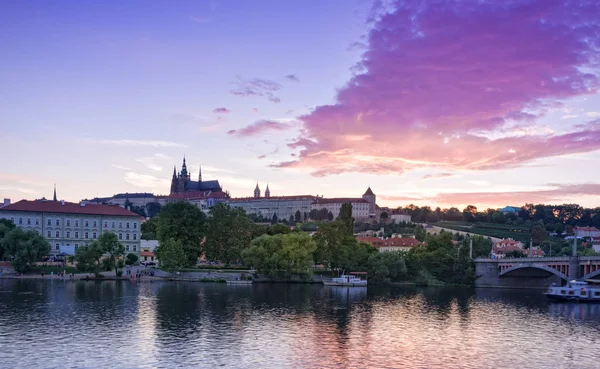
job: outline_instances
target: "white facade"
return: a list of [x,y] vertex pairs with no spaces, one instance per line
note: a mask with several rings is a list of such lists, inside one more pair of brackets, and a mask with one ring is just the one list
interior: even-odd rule
[[391,220],[396,223],[403,223],[401,222],[411,223],[412,221],[411,215],[403,214],[391,214],[390,217]]
[[370,212],[370,203],[363,199],[351,199],[347,198],[333,199],[326,199],[320,198],[313,202],[310,209],[319,210],[324,208],[333,214],[334,219],[338,217],[340,212],[341,206],[345,203],[350,203],[352,206],[352,216],[356,219],[360,219],[369,218]]
[[58,254],[62,251],[75,250],[80,246],[87,245],[105,232],[113,232],[118,236],[119,242],[123,244],[127,253],[139,253],[141,237],[140,222],[139,216],[116,216],[68,213],[58,213],[38,211],[21,211],[0,209],[0,219],[10,219],[16,226],[26,230],[34,231],[44,236],[51,245],[51,254]]
[[594,227],[577,227],[574,229],[574,233],[575,237],[579,238],[583,238],[588,237],[595,238],[600,237],[600,230]]
[[247,214],[252,214],[261,215],[266,219],[272,219],[274,213],[279,220],[291,218],[289,216],[295,216],[296,212],[299,211],[304,221],[304,214],[308,215],[311,209],[311,205],[316,197],[305,195],[300,196],[261,197],[238,198],[230,199],[227,202],[230,206],[244,209]]

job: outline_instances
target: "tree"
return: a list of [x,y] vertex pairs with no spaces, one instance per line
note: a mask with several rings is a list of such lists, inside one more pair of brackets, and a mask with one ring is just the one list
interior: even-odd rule
[[327,214],[327,219],[330,221],[332,221],[334,218],[333,214],[330,210]]
[[138,256],[132,253],[128,253],[126,257],[126,264],[129,265],[134,265],[138,260],[139,259]]
[[295,219],[293,215],[290,215],[289,222],[290,225],[293,225],[295,223]]
[[111,269],[114,268],[116,277],[120,275],[119,268],[123,267],[121,258],[124,254],[125,249],[123,245],[119,243],[117,236],[111,232],[105,232],[97,240],[104,254],[108,254],[108,258],[104,258],[110,262],[106,265]]
[[384,222],[385,221],[389,218],[389,216],[387,212],[382,212],[380,215],[380,220]]
[[5,250],[1,242],[5,235],[9,233],[11,230],[16,228],[16,225],[11,221],[7,219],[0,219],[0,260],[2,260],[4,256]]
[[554,231],[558,234],[560,235],[561,234],[564,232],[564,225],[561,223],[556,223],[554,226]]
[[207,259],[213,261],[220,261],[226,264],[241,261],[241,252],[250,246],[253,234],[254,226],[250,219],[246,216],[245,211],[241,208],[231,208],[228,204],[220,203],[210,209],[210,213],[206,235],[206,240],[203,246],[203,250]]
[[181,201],[164,206],[161,210],[158,216],[158,222],[156,230],[159,243],[163,243],[170,239],[172,239],[180,243],[186,256],[187,263],[185,264],[190,266],[195,265],[202,251],[201,244],[205,234],[206,224],[206,215],[197,207],[189,203]]
[[[295,218],[295,222],[298,223],[302,222],[302,215],[300,211],[301,210],[297,210],[295,213],[294,218]],[[305,217],[306,219],[306,216]]]
[[159,221],[158,217],[154,217],[141,223],[141,239],[146,240],[156,240],[157,238],[157,233],[156,235],[158,221]]
[[545,240],[547,239],[548,235],[546,230],[542,223],[537,223],[532,226],[531,231],[531,237],[534,243],[539,244]]
[[271,222],[273,224],[277,224],[278,222],[278,218],[276,214],[274,213],[272,217]]
[[427,234],[425,230],[422,225],[418,225],[415,227],[414,234],[416,239],[422,242],[425,241],[426,236]]
[[505,253],[505,258],[523,258],[527,256],[524,251],[518,250],[512,250]]
[[77,263],[77,269],[84,272],[93,272],[96,277],[101,277],[102,259],[104,252],[101,246],[97,240],[94,240],[90,245],[86,246],[81,246],[76,250],[75,255],[75,260]]
[[159,202],[150,202],[146,204],[146,215],[151,218],[152,218],[157,215],[160,211],[162,206],[161,205]]
[[303,279],[309,279],[311,272],[311,268],[314,263],[313,258],[313,254],[316,248],[315,242],[306,233],[289,233],[291,234],[268,236],[270,235],[264,235],[252,241],[251,247],[243,251],[243,256],[247,263],[261,272],[273,278],[282,278],[289,279],[297,276]]
[[352,215],[352,207],[351,203],[343,203],[340,209],[340,211],[337,219],[340,221],[343,226],[345,233],[349,235],[354,235],[354,225],[355,221]]
[[[23,273],[31,270],[32,265],[50,252],[50,245],[46,239],[35,231],[24,231],[20,228],[13,228],[4,235],[0,242],[0,246],[6,254],[13,257],[12,265],[17,272]],[[0,225],[4,233],[8,228],[5,223]]]
[[155,254],[160,262],[161,269],[170,272],[180,271],[189,261],[181,242],[173,239],[169,239],[160,243],[155,250]]
[[473,205],[468,205],[463,211],[463,220],[468,222],[472,222],[475,220],[475,216],[477,213],[477,207],[476,207]]

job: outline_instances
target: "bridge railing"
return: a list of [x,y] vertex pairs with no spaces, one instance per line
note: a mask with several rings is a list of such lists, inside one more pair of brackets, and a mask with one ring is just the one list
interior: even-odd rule
[[[501,258],[497,259],[491,258],[475,258],[473,262],[487,262],[510,263],[524,263],[533,262],[537,263],[558,262],[567,262],[572,258],[568,256],[562,256],[560,257],[531,257],[521,258]],[[600,261],[600,256],[578,256],[580,262],[587,261]]]

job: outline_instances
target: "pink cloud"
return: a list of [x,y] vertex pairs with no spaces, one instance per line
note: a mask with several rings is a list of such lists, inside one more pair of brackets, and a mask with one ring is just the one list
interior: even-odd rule
[[[599,79],[584,68],[598,68],[600,37],[600,27],[592,26],[600,17],[600,8],[591,3],[540,0],[505,2],[450,1],[430,3],[415,0],[396,2],[395,9],[375,19],[367,40],[368,47],[356,69],[361,70],[338,92],[335,104],[319,106],[310,113],[300,117],[304,124],[303,135],[289,147],[301,149],[298,159],[275,165],[281,167],[311,167],[315,176],[354,172],[397,174],[419,167],[480,170],[514,167],[539,158],[600,150],[600,129],[592,123],[576,128],[565,126],[565,133],[534,129],[537,117],[554,108],[563,100],[597,92]],[[510,129],[516,121],[520,126]]]
[[293,127],[293,125],[288,123],[283,123],[275,121],[263,120],[259,120],[247,126],[237,130],[231,130],[227,132],[229,135],[244,136],[252,136],[268,132],[279,131],[286,130]]
[[455,175],[451,173],[439,173],[437,174],[429,174],[425,175],[420,179],[425,180],[430,179],[447,178],[452,177]]
[[213,112],[219,114],[226,114],[232,112],[228,109],[223,107],[219,107],[214,109]]

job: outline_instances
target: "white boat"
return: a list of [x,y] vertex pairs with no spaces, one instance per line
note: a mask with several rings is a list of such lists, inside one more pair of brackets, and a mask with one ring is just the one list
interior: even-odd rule
[[334,286],[357,287],[367,287],[367,279],[361,279],[359,275],[367,275],[367,272],[353,272],[348,275],[344,275],[344,274],[339,277],[334,278],[330,281],[323,281],[323,284],[327,286]]
[[559,301],[593,302],[600,302],[600,285],[596,284],[600,281],[590,280],[591,284],[585,281],[580,281],[572,280],[564,286],[550,286],[548,290],[545,294],[549,299]]

